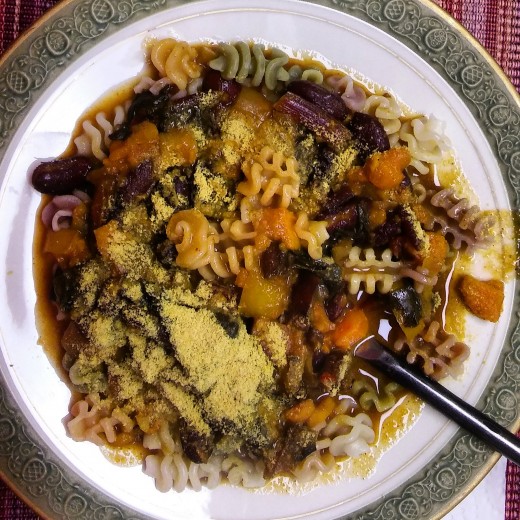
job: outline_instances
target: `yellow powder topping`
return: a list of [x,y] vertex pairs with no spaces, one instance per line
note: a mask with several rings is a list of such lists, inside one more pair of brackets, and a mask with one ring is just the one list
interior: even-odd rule
[[106,316],[96,311],[95,319],[91,321],[88,332],[90,341],[106,356],[106,354],[115,352],[117,348],[124,345],[126,341],[126,339],[121,322],[109,316]]
[[187,380],[182,374],[180,370],[173,366],[174,361],[171,355],[167,354],[161,346],[151,343],[141,336],[132,333],[128,335],[133,351],[133,359],[137,368],[145,381],[150,384],[156,384],[159,378],[173,380],[184,386],[188,384]]
[[236,114],[236,115],[227,117],[222,126],[222,140],[224,143],[224,155],[228,163],[235,164],[240,161],[244,153],[248,151],[254,138],[254,128],[245,116]]
[[201,412],[195,399],[178,385],[169,382],[161,383],[162,390],[165,396],[177,409],[181,415],[196,431],[208,436],[211,434],[211,430],[204,420],[202,416]]
[[155,212],[151,219],[154,226],[158,229],[167,222],[170,218],[174,211],[174,210],[158,192],[152,193],[151,199]]
[[240,322],[238,333],[235,338],[231,338],[217,320],[212,312],[206,309],[197,310],[179,305],[164,297],[161,302],[161,312],[178,360],[183,367],[192,386],[200,393],[205,393],[203,405],[206,414],[217,421],[230,422],[242,428],[250,431],[257,416],[257,408],[262,396],[274,383],[272,365],[263,352],[259,340],[248,334],[245,325]]
[[355,159],[357,155],[357,151],[353,147],[349,147],[335,156],[331,166],[336,181],[340,181],[352,166]]
[[109,368],[110,376],[115,378],[118,391],[118,399],[132,399],[142,392],[143,386],[143,382],[139,375],[124,365],[119,365],[115,363],[112,363]]
[[143,298],[143,294],[142,289],[140,284],[134,281],[126,280],[123,284],[123,294],[128,298],[134,302],[139,302]]
[[282,368],[286,366],[287,362],[287,351],[289,340],[289,338],[284,326],[277,322],[260,319],[257,319],[255,323],[254,334],[258,336],[261,339],[264,350],[270,359],[277,368]]
[[214,174],[198,162],[194,176],[194,184],[196,189],[195,202],[195,206],[203,213],[207,216],[216,216],[224,210],[233,210],[237,205],[235,201],[235,196],[231,194],[225,178],[217,174]]
[[429,237],[425,231],[422,228],[421,224],[417,218],[414,212],[409,205],[403,205],[404,210],[408,216],[413,228],[415,234],[418,238],[420,242],[419,250],[423,251],[427,254],[429,250]]

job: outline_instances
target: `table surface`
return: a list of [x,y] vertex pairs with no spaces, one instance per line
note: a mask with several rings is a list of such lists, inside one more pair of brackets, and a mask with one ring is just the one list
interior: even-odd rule
[[[518,91],[520,91],[520,0],[435,0],[437,4],[448,12],[468,30],[486,49],[502,68]],[[446,516],[444,520],[472,520],[476,519],[497,520],[518,520],[519,503],[509,504],[506,511],[506,461],[502,458],[471,494]],[[58,2],[55,0],[0,0],[0,56],[15,39],[47,10]],[[35,520],[39,518],[32,510],[16,498],[6,486],[0,482],[0,520]],[[510,486],[515,483],[516,473],[509,468]]]

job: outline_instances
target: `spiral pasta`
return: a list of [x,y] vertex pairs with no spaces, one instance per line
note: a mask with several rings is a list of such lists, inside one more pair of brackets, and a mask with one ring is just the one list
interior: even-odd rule
[[115,131],[116,127],[124,122],[129,104],[124,105],[119,105],[115,107],[112,120],[109,120],[105,112],[98,112],[95,116],[93,121],[89,120],[83,121],[82,126],[83,132],[77,137],[74,140],[78,155],[87,156],[92,156],[99,160],[106,159],[108,149],[111,142],[110,135]]
[[218,237],[210,233],[210,227],[209,222],[205,216],[199,211],[194,209],[180,211],[171,216],[166,232],[169,239],[176,244],[176,248],[178,253],[176,260],[177,265],[189,269],[197,269],[209,263],[209,253],[215,241],[218,241]]
[[313,68],[304,68],[299,65],[294,65],[288,69],[289,79],[288,77],[287,83],[296,80],[304,80],[309,81],[316,84],[322,84],[324,80],[323,74],[320,70]]
[[310,482],[316,479],[319,475],[329,473],[337,466],[334,458],[329,452],[321,453],[320,451],[316,451],[305,458],[303,462],[291,471],[298,481],[303,483]]
[[79,441],[86,440],[100,446],[106,443],[115,443],[118,431],[128,433],[133,430],[135,423],[128,415],[118,408],[112,409],[100,406],[94,403],[92,396],[87,396],[86,398],[78,401],[71,407],[71,414],[74,418],[67,422],[67,428],[72,438]]
[[193,270],[197,269],[204,278],[210,280],[214,279],[215,275],[221,278],[227,278],[240,272],[241,267],[245,265],[246,269],[253,269],[255,262],[255,255],[251,244],[239,248],[235,245],[228,246],[222,251],[218,250],[217,244],[230,238],[232,243],[254,237],[256,233],[246,231],[247,224],[241,222],[224,219],[221,234],[217,227],[211,225],[206,217],[199,210],[191,209],[175,213],[170,219],[167,229],[168,238],[175,243],[178,254],[176,260],[178,266]]
[[451,188],[446,188],[431,195],[430,202],[434,207],[443,209],[447,217],[456,221],[456,225],[451,224],[448,220],[441,215],[433,215],[434,222],[441,226],[441,231],[443,234],[452,233],[454,241],[453,247],[460,249],[463,241],[471,246],[484,242],[489,238],[489,233],[491,229],[495,224],[495,217],[492,215],[483,215],[478,205],[471,205],[470,201],[466,198],[457,198]]
[[176,40],[172,38],[167,38],[156,42],[152,47],[150,56],[152,63],[159,73],[161,77],[166,77],[181,90],[185,90],[189,81],[200,77],[202,69],[201,64],[197,61],[198,53],[194,47],[185,42]]
[[392,288],[394,282],[400,278],[399,272],[402,266],[401,262],[392,261],[392,252],[388,249],[383,252],[380,259],[377,258],[374,250],[370,248],[364,250],[355,245],[350,251],[347,258],[344,262],[344,277],[348,285],[350,294],[358,293],[362,284],[368,294],[373,294],[376,290],[384,294],[389,292]]
[[399,141],[406,143],[411,155],[412,159],[410,164],[421,174],[425,174],[429,172],[428,164],[439,164],[443,157],[444,151],[448,149],[449,143],[444,132],[444,124],[432,116],[428,118],[420,116],[404,122],[399,130]]
[[318,449],[326,449],[334,456],[345,456],[356,457],[370,450],[370,444],[374,442],[375,438],[375,433],[372,426],[372,421],[368,415],[364,413],[359,413],[353,417],[346,414],[336,415],[325,427],[321,433],[326,437],[320,440],[317,446]]
[[242,41],[232,44],[224,43],[219,45],[220,55],[208,63],[212,69],[222,72],[222,76],[226,79],[235,79],[239,83],[244,83],[249,79],[252,86],[259,86],[263,81],[269,90],[273,90],[276,88],[278,81],[287,82],[289,79],[289,72],[283,68],[288,63],[289,59],[288,55],[279,49],[271,49],[271,54],[269,59],[265,56],[263,47],[258,44],[249,45],[248,43]]
[[222,457],[216,456],[211,457],[207,463],[200,464],[185,460],[179,448],[178,452],[171,454],[154,454],[146,456],[143,470],[146,475],[154,478],[156,487],[160,492],[167,492],[173,489],[177,492],[183,492],[188,486],[195,491],[199,491],[204,487],[211,489],[215,488],[222,482]]
[[243,167],[243,170],[246,180],[241,182],[237,185],[237,191],[247,197],[259,196],[259,201],[262,206],[272,206],[276,200],[279,206],[285,208],[289,207],[291,200],[299,195],[299,190],[300,180],[297,170],[297,163],[295,159],[291,157],[286,157],[280,152],[274,152],[270,147],[264,147],[258,155],[254,157],[252,162],[246,162]]
[[338,75],[334,75],[327,77],[326,82],[335,92],[339,92],[346,107],[354,111],[363,111],[367,98],[365,91],[361,86],[357,85],[349,75],[346,74],[342,76]]
[[320,259],[322,256],[322,245],[329,237],[326,227],[326,222],[322,221],[309,221],[307,214],[301,211],[298,216],[294,228],[298,238],[303,241],[307,248],[310,257],[314,259]]
[[363,107],[363,112],[377,117],[383,126],[389,138],[390,145],[391,147],[396,146],[400,138],[399,134],[402,124],[401,119],[403,112],[396,99],[391,95],[385,95],[373,94],[368,96]]
[[365,378],[355,379],[352,388],[353,394],[358,397],[360,405],[363,410],[368,411],[372,408],[375,407],[377,411],[381,413],[387,411],[393,407],[397,401],[394,393],[400,388],[397,383],[391,382],[385,385],[380,389],[376,389],[372,383]]
[[395,341],[394,346],[395,350],[408,352],[406,358],[408,362],[412,364],[417,363],[421,364],[425,373],[435,379],[441,379],[447,375],[458,376],[462,370],[462,364],[469,355],[469,347],[463,342],[457,341],[454,335],[448,333],[443,329],[438,321],[434,320],[428,326],[421,334],[410,341],[402,335]]

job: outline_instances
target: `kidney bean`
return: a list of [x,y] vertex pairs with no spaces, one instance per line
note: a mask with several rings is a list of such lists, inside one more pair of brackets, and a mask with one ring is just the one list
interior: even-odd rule
[[39,192],[52,195],[68,194],[74,190],[84,187],[87,175],[93,168],[91,161],[85,157],[78,156],[65,159],[59,159],[52,161],[42,163],[36,167],[32,174],[32,185]]
[[326,220],[327,224],[327,231],[330,233],[336,231],[343,231],[355,229],[357,223],[358,217],[357,204],[353,203],[348,206],[342,209],[337,213],[329,216]]
[[222,105],[226,106],[234,102],[240,92],[242,87],[237,81],[224,79],[219,71],[213,70],[208,70],[204,77],[202,88],[203,91],[210,91],[208,90],[219,91],[225,93],[221,102]]
[[288,91],[294,93],[319,107],[336,119],[343,120],[349,113],[349,111],[339,94],[330,91],[321,85],[319,85],[307,80],[296,80],[289,83],[288,87]]
[[320,277],[313,273],[308,271],[301,271],[296,282],[292,288],[289,308],[294,314],[299,315],[306,316],[308,313],[316,290],[321,281]]
[[306,127],[318,136],[322,140],[330,144],[334,149],[339,150],[343,149],[350,143],[352,135],[350,131],[343,124],[317,105],[291,92],[287,92],[275,103],[274,108],[277,111],[288,115],[298,123]]
[[377,151],[381,152],[389,149],[390,145],[388,137],[382,125],[376,117],[366,114],[360,112],[356,112],[347,124],[347,128],[351,131],[353,136],[356,140],[360,159],[364,162],[368,156]]
[[347,299],[346,295],[342,292],[338,292],[330,298],[325,302],[325,310],[328,317],[332,322],[338,319],[347,305]]
[[322,351],[314,351],[313,353],[312,360],[312,364],[313,372],[316,373],[321,373],[323,369],[327,355]]
[[340,186],[336,191],[331,191],[328,195],[326,200],[316,217],[317,220],[322,220],[327,218],[327,217],[336,213],[347,205],[354,197],[349,185],[346,183]]
[[128,203],[137,196],[146,194],[151,187],[154,181],[153,174],[152,162],[148,160],[141,163],[133,170],[129,173],[125,183],[121,190],[123,201]]
[[268,248],[264,251],[262,253],[260,257],[260,265],[264,278],[270,278],[275,276],[279,276],[285,273],[287,269],[288,257],[288,253],[281,250],[278,242],[272,242]]

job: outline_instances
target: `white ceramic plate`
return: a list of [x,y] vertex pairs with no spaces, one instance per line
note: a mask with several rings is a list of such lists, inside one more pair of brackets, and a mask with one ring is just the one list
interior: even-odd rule
[[[374,476],[333,485],[323,485],[302,496],[253,493],[227,486],[211,491],[160,494],[139,467],[123,468],[111,465],[94,445],[69,440],[63,426],[70,395],[38,345],[34,322],[34,295],[31,253],[35,212],[40,200],[27,181],[27,173],[35,160],[57,156],[64,150],[74,125],[82,111],[112,87],[136,75],[143,66],[143,40],[150,36],[173,36],[190,41],[260,39],[287,49],[312,51],[325,61],[355,71],[388,88],[414,109],[445,121],[448,135],[484,209],[515,209],[520,192],[520,117],[518,97],[488,56],[438,9],[418,1],[384,0],[311,3],[283,0],[182,2],[122,0],[71,0],[54,11],[5,58],[0,73],[0,139],[2,188],[0,194],[0,263],[2,312],[0,316],[0,469],[3,475],[32,506],[50,518],[151,518],[251,520],[278,518],[433,518],[439,516],[469,492],[496,459],[479,441],[459,431],[441,416],[427,408],[413,429],[382,458]],[[464,378],[448,385],[469,403],[476,403],[506,426],[516,425],[520,384],[520,362],[516,290],[514,282],[507,283],[504,314],[497,325],[468,319],[472,352]],[[503,257],[503,245],[499,243],[495,258]]]

